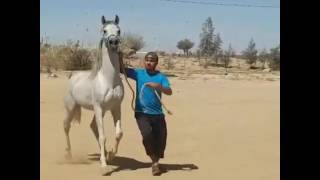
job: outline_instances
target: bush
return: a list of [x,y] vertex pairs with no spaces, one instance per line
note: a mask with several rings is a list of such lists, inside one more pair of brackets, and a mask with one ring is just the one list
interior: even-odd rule
[[156,51],[158,52],[155,52],[161,56],[166,56],[166,52],[164,51]]
[[135,34],[127,33],[129,34],[124,34],[121,38],[121,47],[119,48],[124,49],[131,49],[135,51],[135,52],[143,48],[145,44],[144,40],[143,42],[143,37],[136,34]]
[[167,70],[173,69],[174,68],[174,64],[172,59],[169,55],[169,57],[164,58],[163,64]]
[[40,47],[40,65],[41,69],[46,69],[47,72],[51,72],[52,68],[56,70],[60,69],[65,70],[86,70],[91,68],[91,64],[92,60],[96,56],[96,52],[95,51],[91,51],[87,49],[81,48],[78,46],[70,43],[66,45],[58,45],[52,46],[54,45]]
[[73,49],[69,47],[66,47],[61,49],[57,52],[57,56],[63,59],[63,69],[66,70],[86,70],[91,69],[91,52],[85,49],[77,48]]

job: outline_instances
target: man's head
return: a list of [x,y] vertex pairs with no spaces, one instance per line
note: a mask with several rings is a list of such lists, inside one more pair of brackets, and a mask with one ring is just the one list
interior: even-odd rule
[[154,52],[149,52],[145,55],[145,59],[144,61],[145,67],[147,70],[154,71],[158,63],[158,57],[156,53]]

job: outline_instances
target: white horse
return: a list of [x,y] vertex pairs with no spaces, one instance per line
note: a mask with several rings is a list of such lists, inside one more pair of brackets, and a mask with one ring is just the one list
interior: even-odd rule
[[[107,175],[110,171],[107,165],[106,161],[110,161],[114,157],[118,150],[118,146],[123,134],[121,127],[121,105],[124,94],[124,90],[120,75],[120,66],[118,48],[119,50],[120,36],[119,18],[116,14],[115,21],[106,21],[104,16],[102,16],[103,36],[99,45],[99,55],[93,67],[91,72],[80,72],[71,76],[69,88],[68,92],[64,100],[66,112],[66,116],[64,120],[64,129],[67,143],[66,152],[66,157],[71,159],[71,148],[69,134],[70,126],[73,119],[80,123],[81,111],[81,107],[94,111],[94,117],[90,126],[100,146],[100,156],[102,175]],[[116,142],[112,151],[108,153],[105,148],[106,139],[105,135],[103,118],[104,118],[105,111],[110,110],[113,117],[114,123],[116,130]]]

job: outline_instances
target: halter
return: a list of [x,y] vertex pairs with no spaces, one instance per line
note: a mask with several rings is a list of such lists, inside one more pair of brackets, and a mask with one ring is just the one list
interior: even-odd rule
[[[109,42],[110,42],[110,38],[112,37],[116,37],[118,36],[111,34],[113,35],[110,35],[106,37],[103,36],[100,41],[100,45],[102,48],[102,43],[104,42],[108,48],[111,48]],[[121,43],[121,38],[117,38],[118,40],[118,46],[117,44],[118,48],[119,50],[119,46]]]

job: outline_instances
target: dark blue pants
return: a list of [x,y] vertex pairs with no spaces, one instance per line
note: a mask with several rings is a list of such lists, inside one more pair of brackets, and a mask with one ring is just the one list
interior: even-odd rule
[[152,155],[158,158],[163,158],[164,156],[164,152],[166,147],[167,133],[166,123],[164,115],[151,115],[138,112],[136,112],[135,115],[136,120],[141,134],[143,139],[143,144],[147,155],[152,156]]

